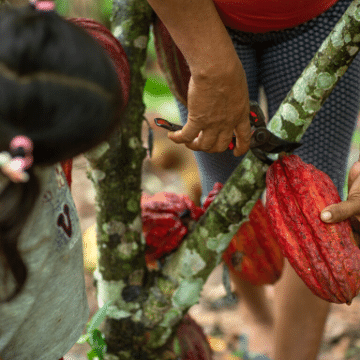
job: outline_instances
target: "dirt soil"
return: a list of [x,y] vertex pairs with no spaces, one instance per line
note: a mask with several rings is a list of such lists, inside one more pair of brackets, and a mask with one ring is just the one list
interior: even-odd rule
[[[219,307],[219,300],[226,294],[222,282],[222,269],[219,265],[209,278],[204,288],[200,302],[190,310],[190,314],[203,328],[206,334],[211,336],[213,347],[215,351],[214,360],[233,360],[238,359],[229,356],[233,350],[239,347],[239,335],[246,335],[250,340],[250,351],[261,353],[267,346],[248,312],[244,308],[241,299],[227,307]],[[175,147],[166,140],[164,134],[155,129],[155,137],[154,156],[152,160],[147,159],[144,164],[144,171],[143,188],[148,192],[172,191],[179,193],[188,193],[194,201],[199,201],[200,187],[193,155],[183,147]],[[332,305],[330,314],[327,322],[319,360],[360,360],[360,297],[356,297],[351,306],[343,305]],[[94,193],[91,182],[87,179],[85,171],[87,166],[86,160],[82,157],[78,157],[74,163],[72,191],[79,214],[83,232],[95,222]],[[84,270],[91,318],[97,309],[96,290],[93,285],[92,272]],[[86,354],[91,348],[87,345],[76,345],[64,356],[64,360],[87,360]],[[266,290],[271,302],[273,297],[273,288],[269,285]],[[144,138],[146,144],[147,131],[145,127]],[[357,149],[353,149],[357,156]]]

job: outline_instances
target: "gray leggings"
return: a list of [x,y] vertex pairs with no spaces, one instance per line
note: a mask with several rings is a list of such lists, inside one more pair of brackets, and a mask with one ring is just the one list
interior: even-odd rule
[[[228,29],[236,50],[245,70],[249,89],[250,99],[257,101],[260,85],[264,87],[268,103],[268,109],[270,120],[290,89],[298,78],[321,44],[350,4],[352,0],[339,0],[333,7],[318,17],[295,28],[282,31],[254,34]],[[303,145],[294,152],[306,162],[312,164],[329,175],[341,194],[346,174],[348,156],[353,132],[355,128],[359,108],[360,92],[360,57],[357,56],[307,130],[301,141]],[[232,155],[232,151],[228,150],[222,153],[212,154],[201,152],[195,152],[201,179],[204,198],[212,188],[215,182],[225,183],[242,158],[237,158]],[[178,102],[182,123],[187,122],[187,108]]]

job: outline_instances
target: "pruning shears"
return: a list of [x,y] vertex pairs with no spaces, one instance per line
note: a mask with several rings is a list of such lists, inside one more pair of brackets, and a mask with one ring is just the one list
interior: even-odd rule
[[[266,153],[292,152],[301,145],[301,143],[284,140],[271,133],[266,127],[265,116],[258,103],[250,101],[250,112],[249,116],[252,134],[250,142],[250,149],[256,157],[266,164],[271,165],[274,161],[266,156]],[[157,126],[167,129],[169,131],[176,131],[181,130],[183,126],[172,123],[162,118],[155,118],[154,121]],[[236,145],[236,138],[234,134],[232,141],[229,145],[229,149],[233,150]]]

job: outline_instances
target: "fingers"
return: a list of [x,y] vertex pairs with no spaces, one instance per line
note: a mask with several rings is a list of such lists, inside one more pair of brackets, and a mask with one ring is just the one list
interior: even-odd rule
[[233,139],[234,132],[236,136],[236,146],[234,150],[234,155],[239,156],[248,151],[250,145],[251,131],[250,123],[246,117],[246,121],[241,122],[234,131],[231,128],[223,130],[219,130],[218,127],[210,127],[203,129],[199,126],[197,126],[189,120],[182,130],[170,133],[168,133],[168,138],[179,144],[183,143],[190,149],[194,151],[202,151],[210,153],[218,153],[223,152],[228,149],[229,145]]
[[232,140],[233,136],[233,130],[219,130],[214,127],[207,128],[203,131],[200,127],[194,126],[188,119],[188,122],[181,131],[179,131],[172,133],[168,133],[168,138],[177,143],[184,143],[190,149],[194,151],[202,151],[210,153],[222,152],[226,150]]
[[[197,138],[193,142],[185,144],[188,148],[194,151],[202,151],[210,153],[222,152],[226,150],[232,138],[227,137],[226,141],[226,134],[211,131],[208,129],[201,132]],[[224,138],[225,136],[225,140],[223,140]]]
[[326,222],[330,222],[333,223],[341,221],[354,216],[360,221],[360,162],[356,162],[352,167],[349,173],[348,182],[348,186],[349,192],[347,200],[339,203],[331,205],[322,210],[321,215],[321,219]]
[[331,205],[322,210],[321,215],[321,219],[325,222],[330,223],[334,223],[339,222],[354,216],[358,217],[360,213],[360,197],[355,197],[339,203]]
[[168,134],[168,138],[176,143],[180,144],[181,143],[191,143],[199,134],[201,130],[201,127],[197,125],[194,122],[188,121],[182,130],[174,132],[169,132]]
[[250,144],[251,134],[251,130],[250,121],[243,121],[237,126],[235,130],[235,134],[237,139],[236,142],[236,146],[234,150],[234,156],[240,156],[247,152],[249,150]]

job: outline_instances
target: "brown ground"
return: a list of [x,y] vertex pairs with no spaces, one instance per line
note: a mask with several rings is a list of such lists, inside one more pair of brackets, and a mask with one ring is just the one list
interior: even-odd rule
[[[199,304],[193,307],[190,312],[193,317],[203,328],[207,335],[212,335],[212,338],[225,340],[215,343],[216,349],[214,360],[230,360],[231,346],[238,346],[237,336],[244,333],[250,336],[250,342],[253,352],[264,350],[263,340],[251,318],[243,308],[241,300],[230,308],[214,310],[214,301],[222,297],[225,293],[221,280],[221,267],[217,267],[204,287],[202,299]],[[143,188],[150,192],[169,191],[189,194],[194,200],[198,200],[200,192],[196,168],[192,154],[187,151],[182,147],[179,153],[179,147],[171,144],[163,137],[164,132],[155,131],[155,139],[162,139],[155,144],[153,161],[146,160],[144,166],[144,180]],[[342,305],[333,305],[327,323],[319,360],[360,360],[360,297],[354,299],[352,306]],[[95,222],[94,193],[90,182],[85,176],[86,161],[81,157],[75,160],[73,175],[73,184],[72,189],[75,201],[80,217],[83,232]],[[92,283],[92,273],[85,269],[85,275],[91,317],[97,309],[96,293]],[[87,345],[75,345],[63,359],[67,360],[87,360],[86,353],[91,348]],[[266,289],[271,300],[273,295],[273,290],[271,286]]]

